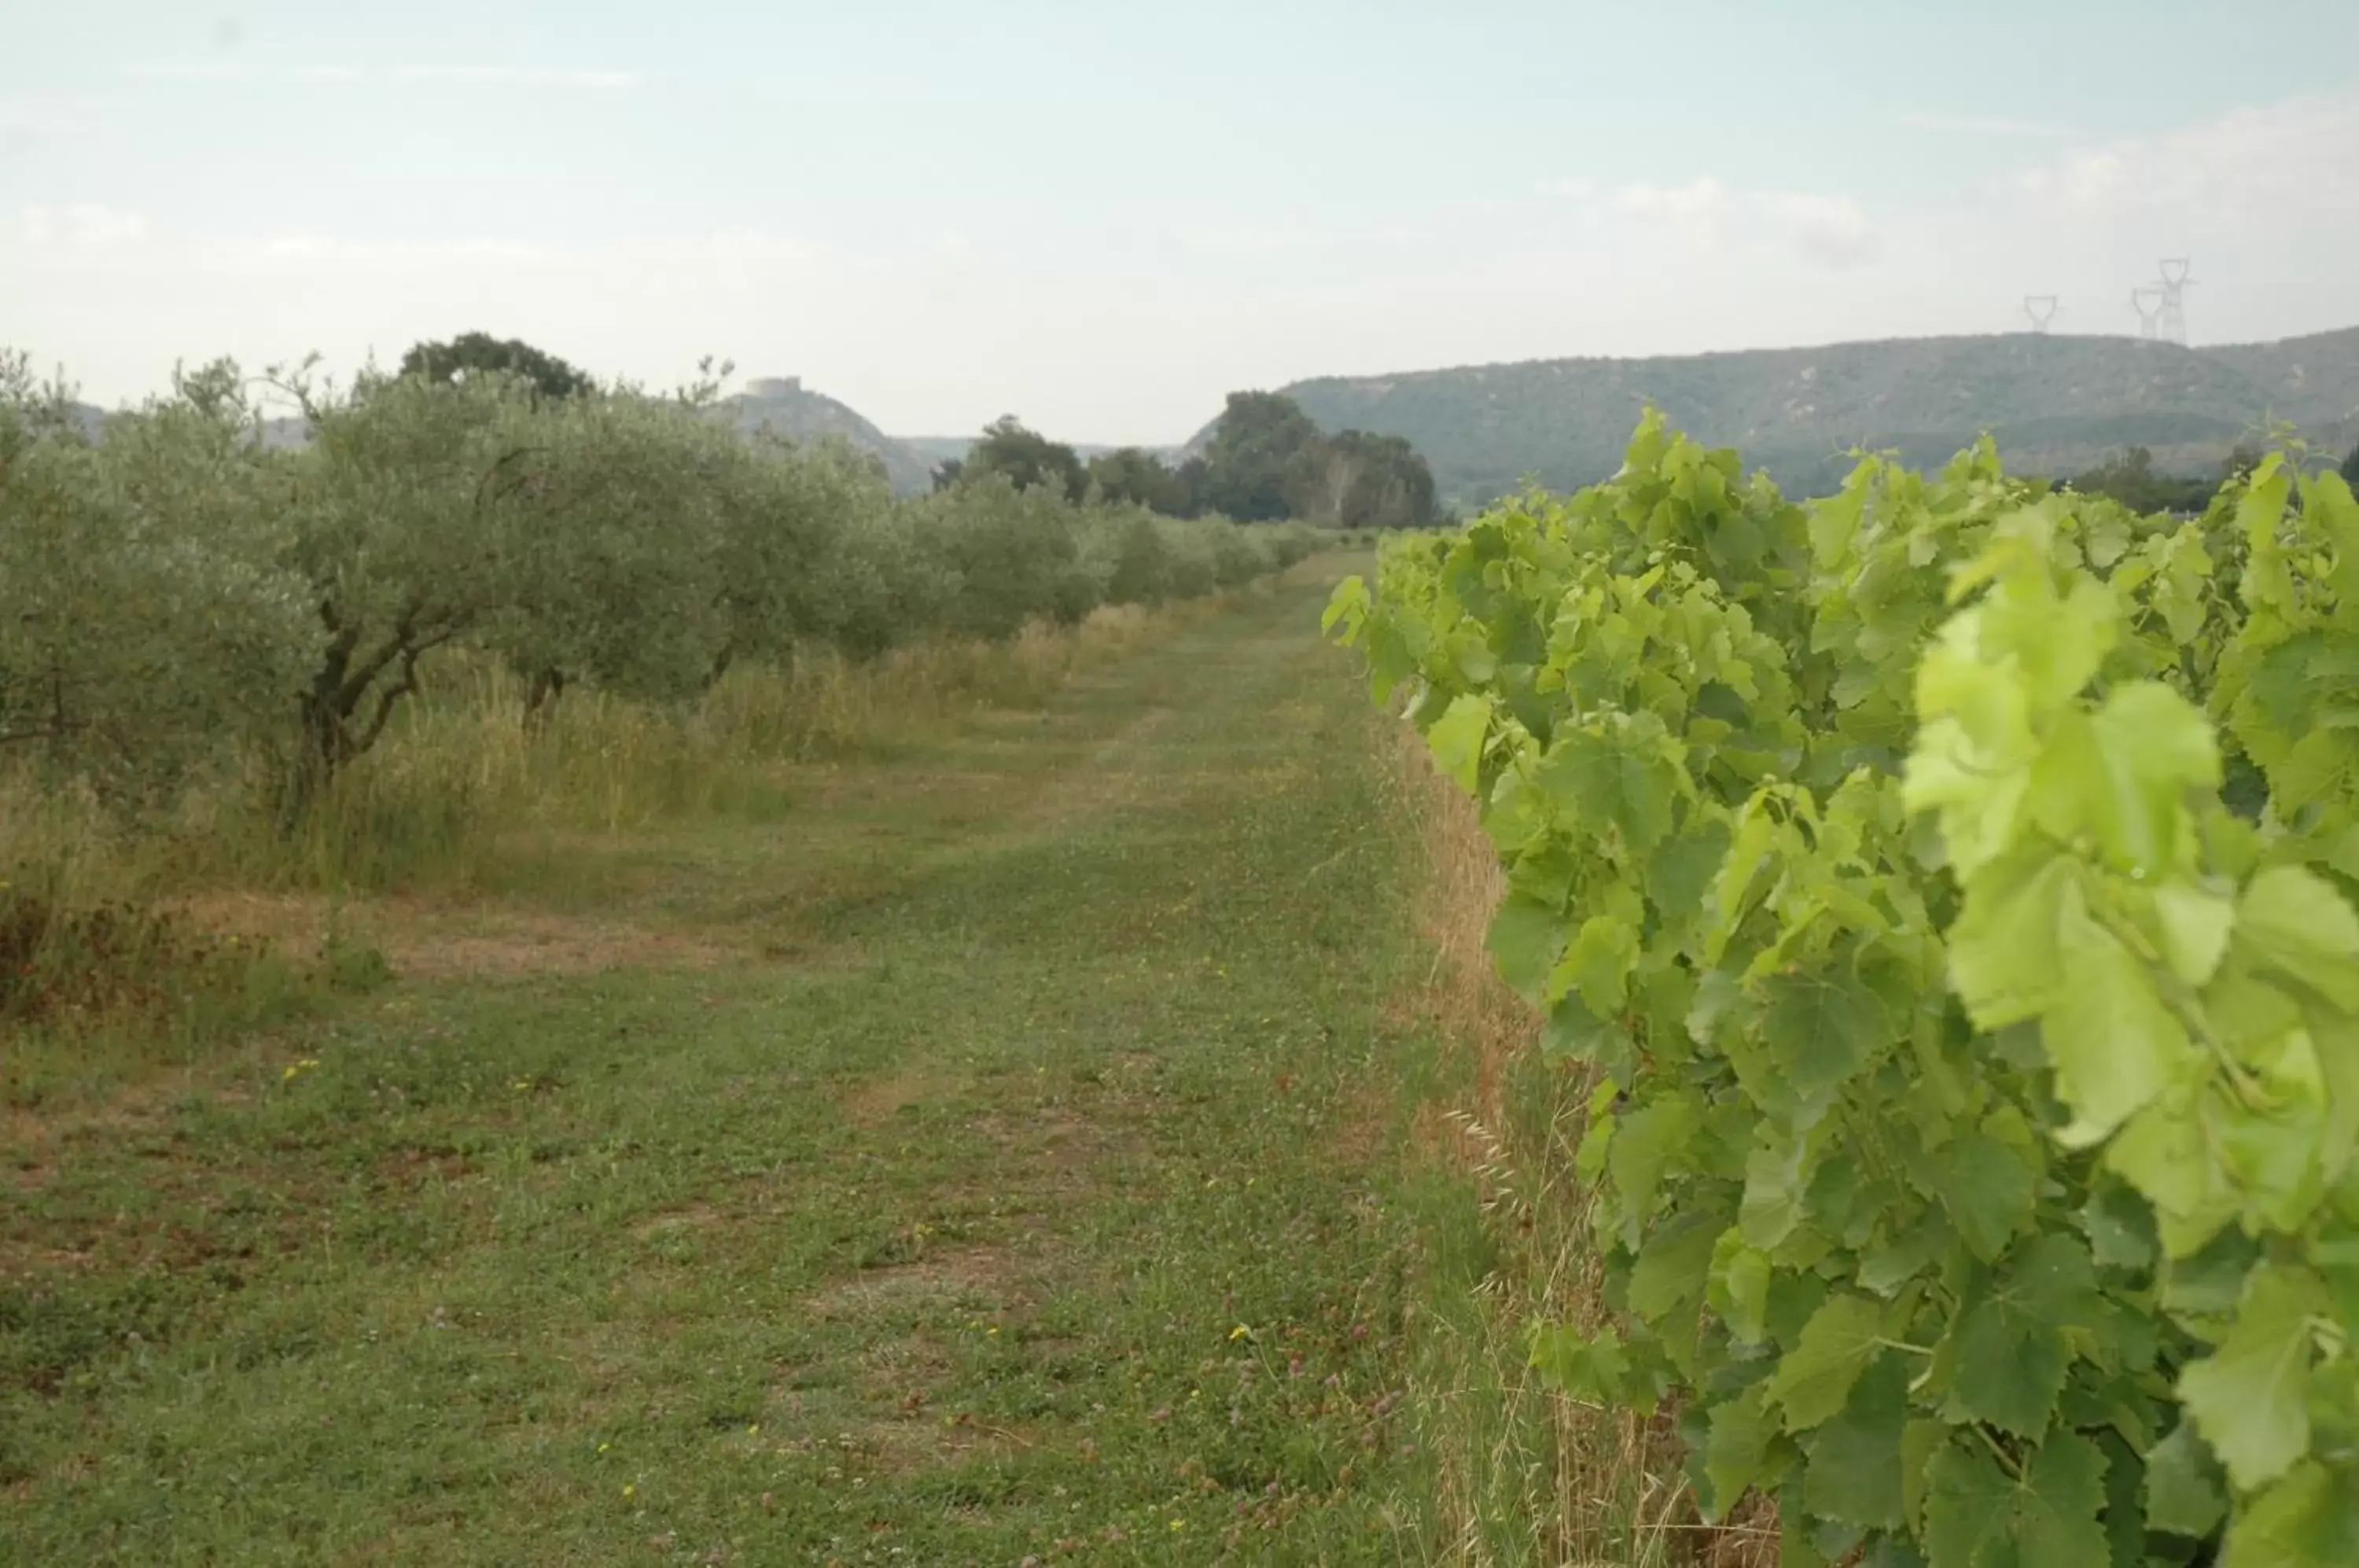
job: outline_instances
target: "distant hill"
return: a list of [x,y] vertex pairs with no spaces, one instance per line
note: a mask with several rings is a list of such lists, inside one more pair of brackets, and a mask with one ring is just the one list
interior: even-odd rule
[[830,436],[840,436],[854,447],[880,457],[894,490],[906,494],[929,489],[933,461],[886,433],[851,408],[827,396],[803,389],[795,378],[773,378],[749,382],[745,392],[725,401],[740,430],[749,434],[765,432],[786,436],[799,442],[814,442]]
[[1810,348],[1627,360],[1566,359],[1303,381],[1283,387],[1324,430],[1357,429],[1406,437],[1430,460],[1443,498],[1462,506],[1484,504],[1530,476],[1553,488],[1572,488],[1610,475],[1644,403],[1657,402],[1680,429],[1714,444],[1734,446],[1796,493],[1824,493],[1848,470],[1850,448],[1897,449],[1912,463],[1938,463],[1988,429],[2014,470],[2058,475],[2083,471],[2126,445],[2146,445],[2162,472],[2208,472],[2267,418],[2290,420],[2313,441],[2339,453],[2359,437],[2359,328],[2278,342],[2197,349],[2122,337],[2018,334],[1853,343]]
[[[929,488],[932,463],[885,433],[841,401],[802,388],[793,380],[766,380],[749,383],[746,392],[723,400],[723,410],[745,434],[773,433],[801,442],[814,442],[830,436],[840,436],[854,447],[880,457],[894,489],[908,494]],[[301,417],[269,419],[263,429],[265,444],[273,448],[303,444],[309,434]],[[92,440],[100,439],[110,414],[92,405],[75,404],[74,413]]]
[[[903,436],[895,439],[916,453],[928,463],[929,469],[944,461],[962,460],[980,436]],[[1068,443],[1083,461],[1123,449],[1119,444],[1074,442]],[[1177,464],[1185,450],[1178,446],[1148,446],[1140,449],[1169,464]]]

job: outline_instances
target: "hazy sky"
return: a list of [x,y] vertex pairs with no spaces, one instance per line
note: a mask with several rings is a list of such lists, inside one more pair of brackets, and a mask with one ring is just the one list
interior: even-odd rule
[[2060,332],[2135,332],[2127,294],[2167,253],[2195,257],[2190,338],[2214,343],[2359,325],[2359,0],[1623,4],[1254,0],[767,4],[130,4],[11,5],[0,61],[0,335],[109,405],[160,388],[174,362],[230,354],[253,367],[317,349],[339,370],[470,328],[524,337],[597,372],[672,384],[709,353],[837,395],[896,434],[968,432],[1005,411],[1070,440],[1177,441],[1216,410],[1223,391],[1312,376],[1575,354],[1633,354],[2017,327],[2025,292],[2061,295]]

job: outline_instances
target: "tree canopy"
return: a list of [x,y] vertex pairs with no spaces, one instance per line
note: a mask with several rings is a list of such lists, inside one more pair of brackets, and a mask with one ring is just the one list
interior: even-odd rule
[[595,387],[592,376],[564,360],[516,339],[499,340],[481,332],[470,332],[447,342],[421,342],[412,346],[400,362],[398,373],[448,384],[459,378],[462,372],[503,372],[525,377],[544,397],[567,398]]
[[1436,486],[1428,463],[1405,438],[1349,430],[1329,438],[1290,397],[1274,392],[1233,392],[1205,446],[1195,487],[1200,501],[1210,509],[1245,521],[1294,517],[1340,528],[1429,527],[1436,517]]
[[2239,443],[2211,476],[2177,475],[2156,471],[2150,450],[2142,446],[2132,446],[2109,456],[2096,467],[2071,478],[2070,487],[2080,494],[2106,496],[2140,514],[2201,512],[2221,485],[2247,475],[2262,456],[2254,447]]
[[962,460],[942,465],[949,484],[974,481],[994,474],[1003,475],[1019,491],[1046,485],[1067,500],[1080,500],[1087,487],[1087,472],[1073,448],[1029,430],[1014,415],[1005,416],[991,424]]
[[1323,442],[1312,453],[1313,478],[1309,519],[1347,528],[1424,527],[1431,523],[1436,513],[1434,479],[1427,463],[1405,438],[1348,430]]
[[1087,466],[1088,477],[1106,502],[1137,505],[1165,515],[1182,515],[1193,509],[1178,474],[1149,452],[1135,447],[1125,447],[1093,457]]
[[1315,482],[1321,435],[1315,422],[1290,398],[1274,392],[1232,392],[1204,449],[1201,503],[1212,510],[1242,521],[1275,520],[1296,515],[1299,500]]
[[935,470],[935,489],[947,491],[997,476],[1020,491],[1042,487],[1078,501],[1093,488],[1106,504],[1137,506],[1168,517],[1217,516],[1249,522],[1299,519],[1338,528],[1415,528],[1433,525],[1438,514],[1435,480],[1424,458],[1402,437],[1348,430],[1330,438],[1288,396],[1247,390],[1231,394],[1201,452],[1174,468],[1149,451],[1130,446],[1100,452],[1083,464],[1074,448],[1031,430],[1012,415],[995,421],[962,458],[943,461]]

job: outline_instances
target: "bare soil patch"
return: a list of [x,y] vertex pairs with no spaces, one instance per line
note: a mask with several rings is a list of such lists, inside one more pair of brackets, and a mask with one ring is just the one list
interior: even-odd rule
[[407,898],[372,898],[337,903],[318,893],[213,892],[182,900],[177,908],[201,930],[262,941],[290,953],[318,952],[332,932],[381,952],[397,975],[424,979],[591,973],[615,968],[698,970],[713,968],[747,955],[746,951],[697,933],[614,920]]

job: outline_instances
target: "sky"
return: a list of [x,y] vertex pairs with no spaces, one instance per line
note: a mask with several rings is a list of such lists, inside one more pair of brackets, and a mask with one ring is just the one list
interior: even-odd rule
[[2250,341],[2359,325],[2359,5],[2354,0],[1585,3],[1582,0],[1272,0],[642,5],[419,1],[387,6],[89,0],[11,9],[0,66],[0,337],[111,408],[163,391],[176,365],[230,355],[253,371],[317,353],[336,375],[466,330],[524,338],[598,375],[669,387],[712,354],[745,376],[797,375],[899,435],[970,433],[1004,413],[1071,441],[1181,441],[1235,388],[1499,360],[1682,353],[2025,327],[2024,295],[2057,295],[2056,332],[2136,332],[2129,293],[2169,255],[2193,258],[2185,313],[2191,343]]

